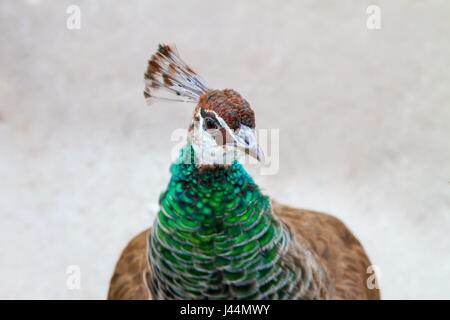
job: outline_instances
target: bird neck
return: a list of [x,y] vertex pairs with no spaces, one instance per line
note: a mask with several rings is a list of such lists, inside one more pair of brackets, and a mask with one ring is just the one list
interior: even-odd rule
[[192,161],[195,157],[193,149],[189,144],[182,150],[180,158],[171,166],[172,177],[166,191],[160,196],[160,208],[151,232],[149,258],[154,281],[148,285],[154,297],[162,299],[249,299],[256,298],[260,299],[289,298],[295,285],[299,280],[299,276],[291,262],[283,258],[291,241],[291,236],[286,226],[272,215],[269,198],[261,193],[257,185],[237,161],[229,166],[198,166]]

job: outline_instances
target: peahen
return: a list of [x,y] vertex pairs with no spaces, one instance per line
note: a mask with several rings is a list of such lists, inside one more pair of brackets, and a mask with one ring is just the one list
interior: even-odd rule
[[255,115],[248,102],[235,90],[213,90],[190,68],[181,59],[174,46],[160,45],[148,64],[144,94],[148,102],[164,99],[197,103],[188,131],[187,143],[171,168],[171,179],[167,188],[160,196],[160,206],[152,228],[145,230],[130,241],[120,257],[110,282],[108,299],[380,299],[379,289],[369,289],[367,283],[368,276],[367,269],[371,264],[361,244],[341,221],[323,213],[293,208],[279,204],[263,194],[253,180],[236,159],[238,155],[247,154],[259,160],[263,160],[263,154],[255,139]]

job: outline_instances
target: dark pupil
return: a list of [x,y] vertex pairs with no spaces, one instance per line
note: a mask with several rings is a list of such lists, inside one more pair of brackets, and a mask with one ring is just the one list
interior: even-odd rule
[[206,128],[209,129],[214,129],[216,128],[216,124],[215,121],[209,118],[206,118],[205,120]]

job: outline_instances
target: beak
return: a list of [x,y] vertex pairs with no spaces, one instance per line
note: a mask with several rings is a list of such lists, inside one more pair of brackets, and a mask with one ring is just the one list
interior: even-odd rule
[[237,149],[253,157],[263,164],[265,163],[265,160],[263,152],[256,140],[256,135],[255,130],[242,124],[238,133],[234,137],[234,144]]

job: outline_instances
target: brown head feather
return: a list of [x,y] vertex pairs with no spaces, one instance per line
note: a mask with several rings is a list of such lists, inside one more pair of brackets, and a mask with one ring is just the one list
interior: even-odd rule
[[201,107],[206,111],[213,111],[223,119],[231,129],[235,130],[239,128],[241,124],[243,124],[251,128],[255,128],[255,117],[254,112],[247,101],[237,92],[231,89],[225,89],[223,90],[210,90],[201,96],[195,112],[195,115]]

